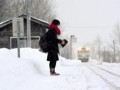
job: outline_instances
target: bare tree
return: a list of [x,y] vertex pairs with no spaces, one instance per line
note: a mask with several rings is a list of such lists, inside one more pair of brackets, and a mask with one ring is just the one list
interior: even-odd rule
[[96,40],[95,40],[97,52],[98,58],[100,61],[101,57],[101,50],[102,42],[100,36],[98,36]]
[[91,57],[92,59],[96,59],[96,51],[95,46],[92,46],[91,49]]
[[[28,0],[28,10],[31,15],[38,18],[49,22],[50,21],[54,18],[55,18],[56,14],[55,11],[55,7],[54,2],[56,1],[52,0]],[[17,6],[18,8],[18,15],[26,14],[26,5],[25,1],[27,0],[0,0],[1,4],[0,2],[0,18],[1,16],[0,21],[1,21],[11,18],[15,17],[17,12]]]
[[31,15],[36,17],[39,18],[44,19],[42,20],[51,21],[54,17],[55,19],[55,14],[56,16],[55,11],[54,0],[48,0],[50,1],[46,0],[36,0],[36,2],[35,2],[32,0],[31,0],[31,4],[29,5],[31,5],[30,12],[31,10]]
[[115,29],[113,31],[113,41],[114,39],[113,48],[114,50],[115,62],[120,62],[120,27],[118,23],[115,25]]
[[2,10],[2,6],[4,5],[5,1],[6,0],[0,0],[0,10]]
[[112,54],[113,52],[105,48],[106,49],[101,51],[101,55],[102,55],[104,63],[105,62],[109,62],[110,64],[113,59],[112,57],[113,55]]
[[[120,62],[120,31],[119,24],[116,24],[112,34],[111,36],[111,40],[110,40],[108,44],[107,42],[107,48],[110,50],[106,52],[107,53],[105,54],[109,53],[108,56],[109,54],[109,57],[105,59],[109,59],[109,62]],[[107,56],[108,55],[106,55],[106,56]]]
[[0,0],[0,21],[2,21],[3,13],[3,6],[5,5],[5,1],[7,0]]

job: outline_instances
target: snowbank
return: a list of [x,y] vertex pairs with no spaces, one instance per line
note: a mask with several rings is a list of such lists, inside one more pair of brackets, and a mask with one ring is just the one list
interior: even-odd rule
[[[60,59],[57,63],[56,71],[59,72],[60,72],[61,75],[57,77],[53,77],[49,75],[49,63],[50,62],[46,61],[47,55],[46,53],[43,53],[36,49],[26,48],[22,48],[20,49],[21,53],[20,58],[17,57],[17,49],[14,49],[10,50],[5,48],[1,48],[0,51],[0,90],[110,90],[101,79],[92,72],[81,63],[80,60],[69,60],[60,56]],[[104,67],[107,67],[111,69],[112,70],[115,70],[116,67],[116,72],[119,67],[118,65],[114,65],[114,69],[112,68],[113,66],[112,64],[103,64]],[[99,79],[100,83],[96,83]]]

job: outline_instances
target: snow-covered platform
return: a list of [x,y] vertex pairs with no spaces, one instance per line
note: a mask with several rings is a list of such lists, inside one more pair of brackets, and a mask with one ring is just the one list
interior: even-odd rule
[[[101,75],[100,74],[98,75],[97,71],[96,73],[92,70],[98,70],[97,67],[104,69],[107,71],[120,75],[120,65],[115,63],[113,64],[106,63],[100,64],[94,60],[90,60],[90,62],[85,63],[81,63],[80,60],[69,60],[62,57],[60,57],[60,59],[57,63],[56,71],[60,73],[62,75],[56,76],[50,76],[49,71],[49,62],[47,61],[46,60],[47,55],[44,53],[38,51],[40,50],[28,48],[22,48],[21,51],[21,58],[17,58],[17,49],[14,49],[10,50],[5,48],[1,48],[3,49],[0,49],[0,90],[116,90],[120,87],[118,79],[115,78],[114,81],[116,81],[116,83],[111,83],[115,86],[110,86],[110,84],[108,83],[100,76],[106,73],[101,71]],[[91,68],[94,66],[96,66],[96,68]],[[108,78],[110,79],[114,79],[111,77]],[[108,77],[108,76],[109,75],[105,76],[103,77]],[[117,88],[113,87],[116,86],[117,86]]]

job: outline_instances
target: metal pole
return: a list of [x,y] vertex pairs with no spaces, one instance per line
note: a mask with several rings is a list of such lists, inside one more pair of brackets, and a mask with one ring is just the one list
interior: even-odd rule
[[104,48],[104,62],[105,60],[105,56],[106,58],[105,54],[106,50],[105,52],[105,45]]
[[70,38],[70,59],[73,59],[73,43],[74,35],[71,35]]
[[99,57],[99,62],[100,60],[100,43],[99,41],[98,49]]
[[72,34],[70,37],[70,59],[72,59]]
[[30,47],[31,47],[31,33],[30,20],[30,14],[28,14],[27,19],[27,46]]
[[18,58],[20,58],[20,23],[18,19],[17,20],[17,40],[18,52]]
[[28,5],[29,7],[28,2],[28,0],[26,0],[26,5],[25,3],[26,7],[26,13],[27,19],[26,17],[27,21],[27,47],[31,47],[31,27],[30,22],[31,24],[30,19],[30,14],[28,10]]
[[[16,25],[17,37],[17,46],[18,50],[17,48],[18,55],[18,58],[20,58],[20,28],[18,19],[16,18]],[[16,2],[16,17],[19,17],[18,16],[18,0]]]
[[116,55],[115,46],[115,41],[113,39],[113,43],[114,53],[114,57],[113,61],[116,62],[116,57],[115,53]]

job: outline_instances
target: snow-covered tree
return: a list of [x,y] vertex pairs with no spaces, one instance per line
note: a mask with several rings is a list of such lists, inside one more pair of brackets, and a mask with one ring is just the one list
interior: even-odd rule
[[113,43],[111,43],[111,47],[113,50],[113,54],[114,58],[113,56],[113,62],[120,62],[120,27],[118,23],[115,25],[115,29],[113,31],[112,40],[113,38]]
[[96,49],[95,53],[96,53],[98,57],[97,58],[99,61],[101,58],[101,51],[102,41],[100,36],[98,36],[95,41],[94,44],[95,42],[94,46],[95,44],[94,48]]
[[33,16],[44,20],[49,22],[50,21],[54,18],[55,18],[56,15],[55,10],[55,4],[54,2],[56,1],[52,0],[28,0],[28,3],[26,4],[26,2],[27,0],[0,0],[1,4],[0,2],[0,21],[6,20],[7,19],[12,18],[16,16],[23,15],[21,14],[26,14],[26,8],[27,4],[28,4],[28,12]]

